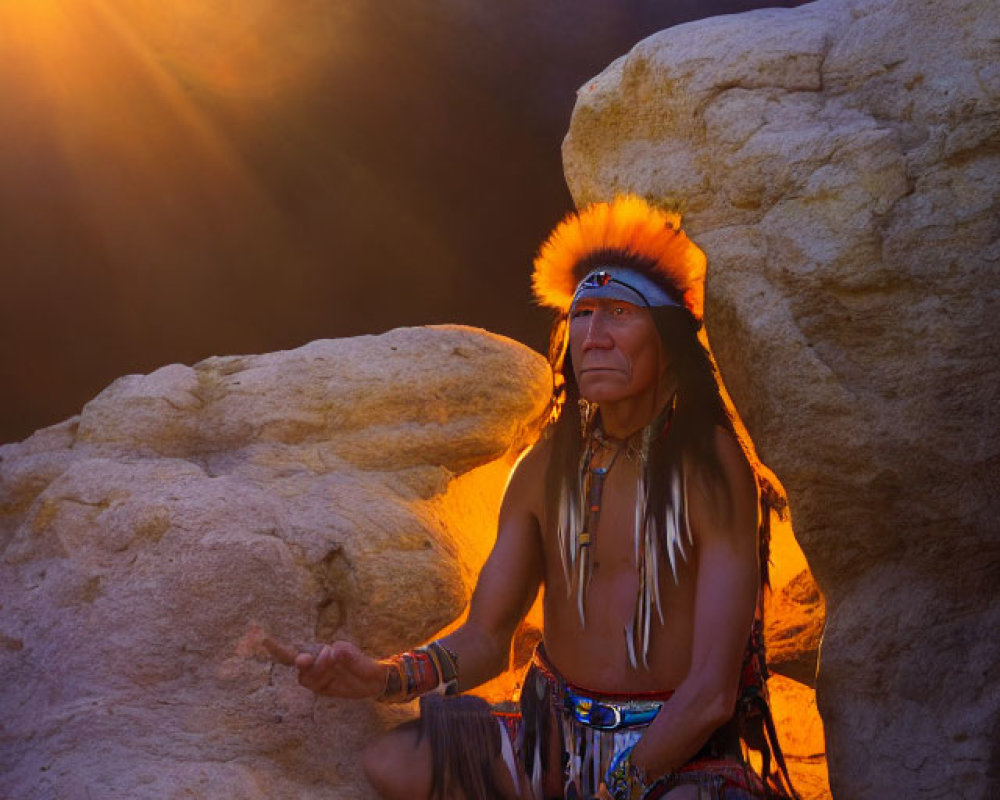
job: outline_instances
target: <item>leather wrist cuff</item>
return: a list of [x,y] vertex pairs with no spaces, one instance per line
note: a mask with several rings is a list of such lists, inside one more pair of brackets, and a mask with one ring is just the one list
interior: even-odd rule
[[381,702],[392,703],[408,702],[421,695],[433,692],[441,694],[453,694],[457,692],[458,674],[456,655],[437,640],[424,647],[392,656],[380,663],[386,666],[386,683],[382,693],[377,699]]

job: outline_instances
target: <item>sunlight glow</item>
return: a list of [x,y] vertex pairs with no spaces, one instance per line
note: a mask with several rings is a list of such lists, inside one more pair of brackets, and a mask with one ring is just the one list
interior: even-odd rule
[[155,55],[183,82],[221,93],[240,95],[264,96],[293,90],[309,80],[321,61],[328,63],[335,57],[342,54],[354,39],[351,33],[353,4],[326,0],[178,0],[166,3],[155,0],[108,0],[116,5],[121,16],[126,19]]
[[[5,134],[10,149],[31,158],[35,172],[20,175],[25,186],[9,188],[13,192],[36,192],[36,182],[58,182],[67,212],[105,252],[109,267],[125,272],[161,261],[177,242],[238,237],[239,228],[251,220],[255,230],[268,230],[281,215],[241,156],[207,111],[204,92],[269,93],[287,91],[309,79],[329,25],[302,26],[312,32],[298,39],[274,20],[284,5],[276,0],[230,3],[187,0],[163,3],[136,0],[8,0],[0,4],[0,113],[9,121]],[[301,10],[311,3],[289,3],[288,8]],[[44,229],[46,218],[29,221]]]

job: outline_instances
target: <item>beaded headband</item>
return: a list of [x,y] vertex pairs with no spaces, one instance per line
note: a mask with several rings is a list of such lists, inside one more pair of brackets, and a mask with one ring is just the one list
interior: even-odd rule
[[602,299],[623,301],[645,308],[669,306],[680,307],[680,303],[668,294],[660,284],[637,270],[609,266],[590,272],[580,283],[576,289],[570,311],[583,299]]

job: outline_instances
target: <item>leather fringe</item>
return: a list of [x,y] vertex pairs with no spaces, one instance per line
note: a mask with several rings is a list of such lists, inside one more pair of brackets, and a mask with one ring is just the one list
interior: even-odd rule
[[420,701],[420,737],[427,736],[432,754],[432,775],[431,800],[444,800],[448,797],[460,796],[469,800],[499,800],[504,794],[496,779],[496,767],[503,757],[500,728],[486,701],[478,697],[463,695],[448,697],[437,695],[424,695]]
[[552,740],[553,725],[558,723],[548,682],[534,667],[527,672],[520,697],[520,707],[522,718],[522,724],[518,748],[535,797],[541,797],[543,777],[549,770],[549,744]]

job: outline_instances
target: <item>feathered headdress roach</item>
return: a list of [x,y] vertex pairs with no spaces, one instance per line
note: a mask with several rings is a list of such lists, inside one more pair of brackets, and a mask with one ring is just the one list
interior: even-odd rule
[[661,286],[698,321],[702,320],[704,299],[705,255],[680,229],[680,215],[654,208],[637,195],[619,195],[610,203],[594,203],[577,213],[571,213],[556,227],[542,246],[534,263],[533,288],[538,303],[568,313],[579,283],[594,270],[610,267],[624,267],[648,276]]

